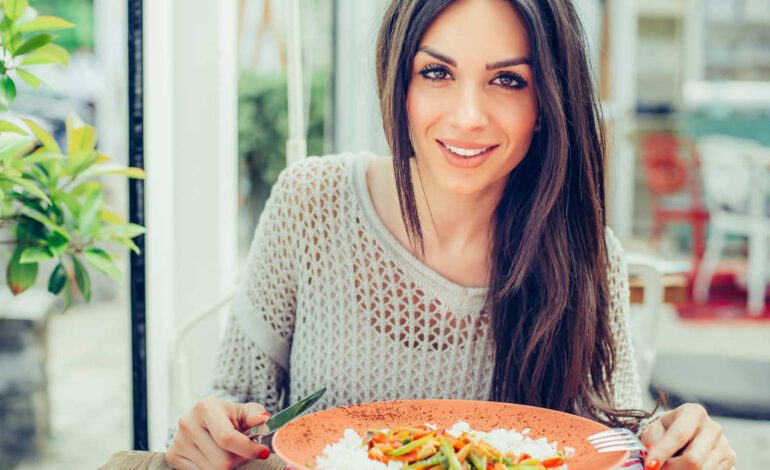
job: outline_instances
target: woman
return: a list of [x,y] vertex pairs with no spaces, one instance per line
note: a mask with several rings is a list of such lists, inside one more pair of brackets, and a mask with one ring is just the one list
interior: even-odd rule
[[578,414],[615,426],[627,426],[639,431],[650,447],[646,468],[733,468],[735,457],[720,429],[698,405],[685,405],[649,423],[651,415],[640,410],[641,397],[628,330],[628,289],[621,248],[605,224],[603,174],[605,142],[578,21],[570,0],[394,0],[386,12],[378,40],[377,77],[384,127],[394,157],[381,159],[365,153],[311,158],[286,170],[277,181],[254,237],[249,260],[250,270],[239,293],[220,356],[214,393],[183,417],[166,459],[177,468],[231,468],[249,458],[266,458],[270,453],[238,432],[266,420],[265,409],[274,410],[325,385],[328,390],[321,406],[404,398],[466,398],[529,404]]

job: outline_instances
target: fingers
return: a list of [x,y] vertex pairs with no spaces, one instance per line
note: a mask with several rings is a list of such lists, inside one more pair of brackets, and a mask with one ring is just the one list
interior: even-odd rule
[[244,462],[245,459],[233,453],[227,451],[219,447],[207,430],[200,425],[192,427],[191,432],[192,438],[196,446],[205,457],[210,464],[210,468],[221,469],[230,469],[235,468]]
[[723,434],[722,434],[703,465],[703,469],[708,470],[730,470],[734,468],[736,461],[736,454],[730,446],[727,437]]
[[686,446],[694,437],[708,417],[704,408],[696,404],[685,404],[672,411],[665,414],[658,421],[665,430],[662,436],[653,441],[649,441],[650,449],[646,458],[646,468],[656,470],[662,464],[668,461],[678,451]]
[[248,460],[255,459],[266,459],[270,452],[265,446],[254,442],[241,433],[239,419],[243,412],[239,409],[243,404],[225,403],[227,412],[216,406],[211,406],[211,402],[203,400],[195,405],[203,421],[203,427],[207,430],[218,447]]
[[165,458],[168,465],[175,469],[200,469],[207,468],[211,466],[210,462],[206,459],[197,447],[185,436],[183,432],[179,432],[175,437],[174,441],[171,447],[166,453]]
[[663,436],[665,432],[665,428],[662,423],[661,418],[654,421],[647,426],[641,435],[641,439],[643,443],[649,446],[659,441]]
[[166,455],[172,457],[177,456],[183,459],[188,460],[192,463],[201,468],[214,468],[213,463],[196,444],[194,433],[196,425],[189,417],[185,417],[179,420],[179,431],[174,439],[174,443],[169,450]]
[[240,425],[239,427],[242,431],[249,428],[263,424],[270,418],[270,416],[262,405],[255,403],[244,403],[239,408],[240,414],[237,421]]
[[673,458],[667,462],[666,469],[674,470],[679,469],[693,469],[710,468],[705,466],[706,461],[712,454],[720,438],[723,437],[721,426],[713,421],[707,420],[697,432],[696,436],[692,440],[681,455]]

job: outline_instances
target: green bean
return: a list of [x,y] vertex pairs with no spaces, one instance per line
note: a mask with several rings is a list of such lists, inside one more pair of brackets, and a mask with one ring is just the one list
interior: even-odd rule
[[406,454],[420,447],[426,443],[435,436],[431,433],[424,437],[411,442],[388,452],[387,455],[392,456],[401,456]]
[[453,448],[446,439],[442,437],[440,440],[440,446],[448,461],[448,470],[462,470],[462,467]]
[[473,451],[468,453],[468,459],[475,469],[480,470],[487,470],[487,460],[486,456],[480,457]]
[[442,462],[443,456],[442,451],[438,451],[437,453],[430,457],[420,461],[411,464],[406,466],[405,469],[410,469],[423,467],[427,467],[443,463]]

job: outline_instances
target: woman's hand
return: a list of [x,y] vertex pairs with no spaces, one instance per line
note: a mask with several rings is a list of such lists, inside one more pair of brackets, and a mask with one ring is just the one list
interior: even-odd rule
[[179,429],[170,448],[166,451],[166,462],[175,469],[188,470],[216,469],[229,470],[241,465],[244,461],[255,459],[265,459],[271,454],[268,448],[249,439],[241,431],[265,422],[269,417],[263,406],[255,403],[242,404],[229,402],[218,398],[206,398],[197,402],[191,411],[184,415],[179,421]]
[[662,416],[647,427],[640,438],[649,450],[645,462],[645,470],[674,470],[685,469],[730,470],[734,469],[736,456],[720,426],[709,417],[704,407],[698,404],[684,404]]

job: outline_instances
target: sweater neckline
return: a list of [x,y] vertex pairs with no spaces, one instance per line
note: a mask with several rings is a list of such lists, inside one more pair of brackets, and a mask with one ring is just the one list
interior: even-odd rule
[[479,309],[483,307],[488,291],[488,287],[467,287],[450,280],[427,265],[404,246],[386,226],[377,213],[369,191],[366,176],[367,171],[371,162],[378,157],[371,153],[362,153],[353,158],[352,171],[353,186],[366,223],[376,237],[391,254],[414,271],[418,272],[431,286],[441,298],[452,298],[464,304],[470,303],[475,308]]

